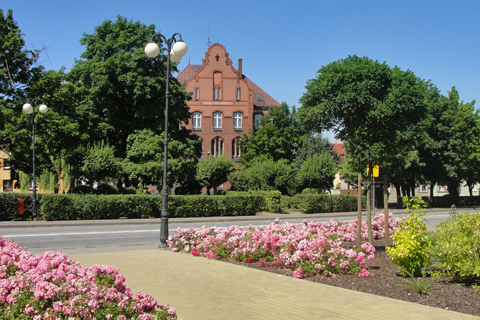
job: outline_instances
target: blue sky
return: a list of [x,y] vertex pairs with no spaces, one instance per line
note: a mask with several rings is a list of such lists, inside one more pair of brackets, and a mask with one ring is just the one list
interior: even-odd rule
[[211,43],[220,43],[226,47],[235,66],[239,58],[243,59],[243,73],[278,101],[300,107],[299,100],[305,91],[306,82],[316,76],[317,70],[333,61],[345,58],[349,55],[365,56],[405,70],[409,69],[422,79],[430,80],[445,94],[455,85],[462,101],[480,100],[480,1],[470,0],[405,0],[401,1],[375,0],[287,1],[283,0],[241,1],[180,0],[172,1],[84,0],[80,1],[56,0],[0,0],[0,8],[5,12],[12,8],[14,17],[23,33],[28,49],[46,47],[39,62],[49,69],[59,70],[63,65],[69,70],[85,49],[78,41],[84,33],[91,34],[103,20],[116,20],[117,15],[149,25],[154,24],[157,30],[169,37],[176,32],[180,33],[190,49],[178,68],[183,69],[189,62],[199,65],[207,49],[209,32]]

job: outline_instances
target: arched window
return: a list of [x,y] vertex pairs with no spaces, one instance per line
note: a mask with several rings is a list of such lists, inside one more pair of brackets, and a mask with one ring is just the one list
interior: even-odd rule
[[215,130],[219,130],[222,129],[222,113],[220,112],[214,112],[213,115],[214,124],[214,128]]
[[240,112],[236,112],[235,111],[233,120],[234,122],[234,128],[237,129],[242,129],[242,113]]
[[201,112],[193,112],[192,118],[193,128],[195,130],[200,130],[201,128]]
[[232,140],[232,159],[235,160],[239,160],[241,156],[240,137],[237,137]]
[[224,152],[224,141],[220,136],[219,138],[218,136],[211,140],[211,149],[212,155],[213,157],[217,157],[223,154]]

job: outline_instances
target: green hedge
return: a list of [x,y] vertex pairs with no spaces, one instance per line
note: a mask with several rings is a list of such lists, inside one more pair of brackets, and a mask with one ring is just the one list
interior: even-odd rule
[[[4,192],[0,192],[0,221],[25,220],[31,220],[32,216],[32,193],[24,193]],[[37,201],[37,215],[40,216],[42,212],[40,204],[43,194],[37,193],[36,197]],[[19,203],[19,199],[23,199],[24,213],[21,215],[18,214]]]
[[[134,218],[160,218],[162,200],[161,196],[143,195],[107,195],[75,194],[37,194],[37,208],[38,216],[48,221],[61,220],[82,220],[105,219]],[[265,202],[263,195],[253,194],[244,194],[232,196],[191,196],[169,195],[169,217],[201,217],[247,215],[254,215],[261,210]],[[0,193],[0,221],[6,221],[17,220],[22,218],[31,219],[31,194],[7,193]],[[18,205],[18,198],[24,198],[25,212],[23,216],[19,216],[17,211]]]
[[422,199],[426,204],[429,207],[446,208],[450,208],[453,204],[457,207],[476,206],[480,206],[480,196],[461,196],[455,197],[448,195],[438,197],[422,197]]
[[[289,204],[292,205],[304,213],[316,213],[339,212],[358,211],[358,199],[357,195],[342,195],[320,194],[297,194],[291,199],[289,199]],[[362,207],[366,208],[366,197],[362,196]]]

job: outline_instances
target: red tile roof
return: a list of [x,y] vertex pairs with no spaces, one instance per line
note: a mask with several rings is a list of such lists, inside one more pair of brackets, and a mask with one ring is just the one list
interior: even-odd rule
[[201,69],[202,65],[194,65],[190,64],[183,70],[182,70],[180,74],[176,77],[180,84],[184,84],[185,83],[190,79],[194,77],[195,77],[195,72]]

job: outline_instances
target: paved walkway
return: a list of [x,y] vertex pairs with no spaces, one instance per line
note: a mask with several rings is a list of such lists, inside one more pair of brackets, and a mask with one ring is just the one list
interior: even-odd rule
[[176,253],[156,247],[142,250],[68,255],[85,266],[100,264],[113,266],[126,277],[126,284],[136,291],[153,295],[159,302],[172,305],[176,309],[179,320],[226,319],[230,320],[267,319],[350,319],[384,320],[389,319],[433,319],[437,320],[478,319],[477,317],[402,301],[344,289],[270,273],[237,265],[182,253]]

